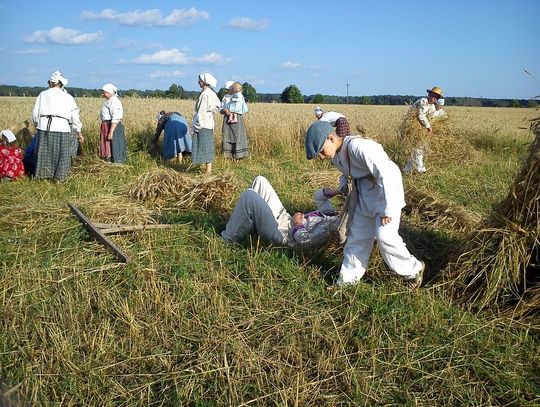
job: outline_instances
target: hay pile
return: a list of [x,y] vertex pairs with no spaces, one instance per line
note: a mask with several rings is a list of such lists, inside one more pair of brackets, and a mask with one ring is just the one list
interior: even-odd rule
[[497,206],[483,225],[483,229],[472,235],[460,256],[449,264],[445,273],[445,278],[453,298],[475,309],[482,309],[488,307],[503,308],[518,318],[526,317],[540,310],[540,278],[538,269],[531,266],[531,259],[534,249],[540,247],[540,117],[530,126],[535,135],[535,139],[529,148],[528,157],[522,166],[506,199]]
[[428,134],[425,128],[419,123],[416,115],[411,113],[406,116],[401,125],[399,131],[399,144],[397,162],[404,164],[408,160],[413,149],[423,144],[429,163],[445,163],[450,159],[454,161],[465,162],[473,162],[479,159],[480,155],[479,153],[470,142],[466,134],[455,122],[454,118],[451,115],[443,118],[429,118],[432,128],[432,133]]
[[414,217],[421,219],[423,223],[435,229],[443,228],[465,233],[472,232],[478,225],[481,219],[476,213],[467,210],[462,207],[450,204],[441,200],[436,197],[417,189],[412,186],[408,186],[405,193],[407,204],[403,211]]
[[142,201],[150,202],[161,208],[173,208],[179,210],[207,210],[219,212],[232,209],[238,187],[238,183],[234,176],[229,174],[222,176],[204,176],[192,177],[168,168],[163,168],[142,175],[127,189],[127,196]]
[[86,216],[93,222],[100,223],[114,223],[130,225],[141,225],[158,223],[157,214],[141,205],[137,203],[126,201],[125,198],[114,196],[97,196],[78,202],[78,205]]

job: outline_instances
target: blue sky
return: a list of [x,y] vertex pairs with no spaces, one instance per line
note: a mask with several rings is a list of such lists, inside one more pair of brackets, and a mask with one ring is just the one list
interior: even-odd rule
[[98,88],[110,81],[120,89],[166,89],[174,82],[189,90],[197,90],[196,77],[201,72],[212,72],[222,86],[226,80],[249,81],[259,92],[280,93],[287,85],[296,84],[305,95],[318,93],[338,95],[348,95],[404,94],[421,95],[430,86],[440,85],[447,95],[496,98],[532,98],[540,94],[540,73],[539,34],[540,0],[469,0],[433,1],[429,2],[341,0],[322,2],[304,0],[246,1],[225,2],[216,0],[190,1],[77,1],[65,2],[0,0],[0,83],[25,86],[44,86],[51,72],[60,69],[73,87]]

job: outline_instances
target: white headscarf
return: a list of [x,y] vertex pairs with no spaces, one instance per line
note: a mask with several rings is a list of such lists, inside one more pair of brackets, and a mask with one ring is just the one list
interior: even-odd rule
[[323,109],[321,107],[317,106],[314,110],[315,115],[317,116],[323,113]]
[[63,77],[61,72],[60,71],[56,71],[51,74],[49,81],[50,82],[55,84],[61,82],[63,86],[66,86],[68,82],[68,79]]
[[108,93],[116,94],[118,89],[117,88],[117,87],[110,83],[106,83],[108,84],[103,85],[102,90]]
[[199,79],[209,86],[213,88],[215,88],[216,87],[218,82],[217,80],[212,74],[208,73],[203,73],[199,75]]
[[444,98],[440,98],[437,100],[436,98],[435,103],[439,106],[444,106],[445,103]]
[[226,81],[225,84],[225,88],[228,89],[236,82],[232,81]]
[[9,144],[16,140],[16,137],[12,130],[8,129],[4,129],[6,130],[2,130],[2,135],[5,136]]

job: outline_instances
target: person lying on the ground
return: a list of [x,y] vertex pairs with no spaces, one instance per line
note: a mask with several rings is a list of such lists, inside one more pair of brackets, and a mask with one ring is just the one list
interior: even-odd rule
[[316,211],[305,213],[297,212],[291,216],[284,207],[273,187],[265,177],[257,176],[250,187],[242,193],[221,236],[228,243],[239,243],[251,234],[257,235],[270,242],[281,245],[287,245],[293,248],[302,250],[322,247],[335,238],[339,222],[339,218],[331,201],[332,196],[343,195],[339,189],[324,188],[315,192],[314,197],[317,207]]

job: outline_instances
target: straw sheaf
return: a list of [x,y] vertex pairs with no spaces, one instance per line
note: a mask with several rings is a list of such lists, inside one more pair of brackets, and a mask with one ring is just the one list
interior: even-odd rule
[[138,200],[151,202],[160,207],[165,207],[188,210],[212,210],[217,211],[228,210],[232,208],[234,198],[239,187],[236,179],[230,174],[219,176],[203,176],[193,177],[179,173],[171,169],[160,169],[142,175],[129,187],[127,193],[130,197]]
[[158,223],[157,218],[157,214],[138,203],[128,201],[124,198],[116,196],[99,196],[83,200],[77,203],[80,208],[91,221],[105,223],[114,223],[132,225],[154,224]]
[[450,203],[444,202],[432,195],[409,186],[405,192],[407,204],[404,209],[405,212],[421,219],[424,224],[427,224],[434,228],[445,228],[460,232],[472,232],[478,225],[481,219],[477,214],[456,205],[451,205]]
[[[536,136],[529,149],[528,157],[522,166],[505,200],[495,207],[491,215],[484,223],[481,230],[471,236],[461,255],[449,265],[446,274],[450,291],[455,298],[472,307],[479,309],[494,306],[509,306],[518,305],[513,311],[515,317],[522,317],[540,311],[540,300],[537,274],[533,276],[533,271],[530,265],[533,248],[540,246],[540,128],[538,119],[530,126]],[[525,301],[529,306],[523,307]]]

